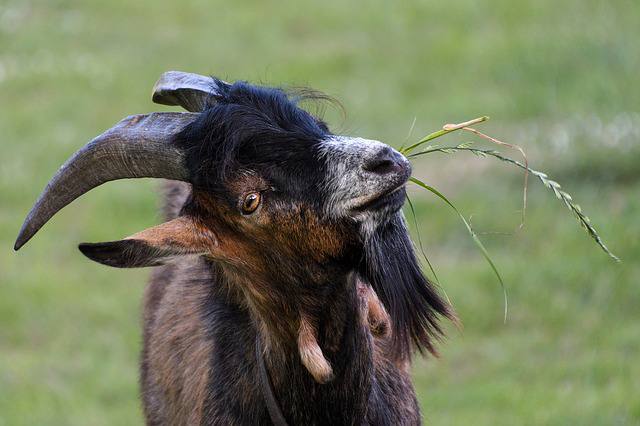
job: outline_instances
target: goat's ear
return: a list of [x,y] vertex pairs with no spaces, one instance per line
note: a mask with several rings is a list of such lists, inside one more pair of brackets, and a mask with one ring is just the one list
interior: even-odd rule
[[173,259],[181,256],[206,254],[212,252],[217,245],[216,237],[211,231],[201,226],[189,216],[182,216],[165,223],[145,230],[118,241],[94,243],[83,243],[79,245],[80,252],[92,260],[110,266],[124,268],[155,266],[161,265]]

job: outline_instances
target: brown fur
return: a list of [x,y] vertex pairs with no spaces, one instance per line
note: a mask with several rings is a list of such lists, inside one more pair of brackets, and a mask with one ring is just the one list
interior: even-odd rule
[[[300,209],[271,220],[285,220],[293,223],[289,232],[267,235],[251,229],[252,240],[242,239],[247,230],[226,226],[212,218],[226,213],[220,207],[208,204],[209,199],[196,194],[199,205],[215,210],[215,214],[197,214],[208,229],[215,228],[220,246],[210,246],[209,257],[226,256],[216,276],[227,276],[230,282],[212,282],[212,271],[205,258],[189,258],[158,268],[147,288],[144,303],[144,344],[141,381],[147,423],[151,425],[206,424],[242,424],[229,410],[236,407],[234,412],[251,413],[263,403],[260,386],[255,383],[255,375],[245,375],[242,370],[255,368],[252,347],[245,351],[246,359],[236,359],[236,372],[212,361],[225,353],[226,347],[221,347],[207,330],[211,327],[206,309],[213,301],[222,298],[257,320],[256,331],[263,339],[269,357],[265,360],[279,401],[290,418],[305,418],[305,413],[290,410],[302,403],[296,393],[281,393],[296,381],[302,385],[306,379],[296,372],[295,362],[300,363],[312,378],[331,394],[337,392],[332,363],[344,361],[336,357],[344,345],[348,300],[324,300],[320,306],[312,294],[298,293],[297,300],[289,288],[277,288],[261,279],[275,271],[260,255],[260,243],[281,244],[282,251],[299,254],[303,252],[320,265],[330,253],[342,250],[338,230],[316,225],[317,219]],[[370,424],[419,424],[420,418],[408,371],[408,360],[398,362],[390,354],[390,318],[369,283],[358,280],[354,288],[358,303],[356,313],[362,328],[360,339],[371,344],[371,353],[363,349],[350,364],[355,371],[373,361],[373,370],[363,376],[366,381],[346,387],[345,401],[353,398],[355,388],[363,392],[364,400],[355,404],[362,412],[358,421]],[[178,204],[187,198],[190,187],[182,183],[170,184],[168,206],[165,210],[168,220],[189,212],[179,212]],[[245,347],[251,345],[255,338],[246,332],[229,330],[236,342],[246,341]],[[251,424],[270,424],[265,410],[261,409]],[[165,238],[153,230],[144,236],[148,241],[165,242]],[[220,385],[232,404],[222,402],[213,390]],[[371,387],[371,377],[377,377],[375,389],[369,394],[363,390]],[[292,348],[298,355],[298,361],[285,358]],[[365,416],[366,407],[372,404],[378,408]],[[350,374],[340,365],[338,373],[343,377]],[[321,274],[312,269],[300,273]],[[297,229],[307,229],[303,236]],[[181,227],[184,219],[176,219]],[[309,240],[316,242],[310,248]]]
[[[208,365],[212,350],[212,341],[206,337],[206,328],[200,317],[200,306],[209,294],[206,287],[181,282],[179,277],[186,273],[192,277],[196,270],[189,271],[187,267],[179,264],[164,272],[175,278],[167,283],[160,273],[148,286],[145,299],[145,325],[147,385],[157,392],[148,392],[147,397],[147,413],[155,415],[150,424],[201,424],[208,380]],[[166,410],[166,407],[179,407],[179,410]]]
[[124,239],[127,240],[143,240],[148,244],[159,248],[170,247],[178,253],[183,254],[204,254],[213,252],[217,244],[217,240],[214,234],[206,227],[200,225],[197,221],[190,217],[182,216],[132,235]]

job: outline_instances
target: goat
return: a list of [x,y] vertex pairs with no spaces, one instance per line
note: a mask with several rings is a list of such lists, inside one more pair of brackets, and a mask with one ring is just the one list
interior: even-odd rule
[[76,152],[50,181],[26,219],[14,246],[17,251],[58,211],[92,188],[116,179],[150,177],[168,179],[164,223],[117,241],[79,244],[82,254],[102,264],[123,268],[157,266],[145,293],[143,343],[141,362],[141,394],[147,425],[185,424],[300,424],[420,424],[421,417],[408,370],[414,351],[435,353],[434,340],[443,336],[439,318],[456,319],[453,311],[420,270],[401,210],[406,197],[405,186],[412,170],[402,154],[381,142],[332,134],[324,122],[298,106],[311,92],[294,93],[244,82],[228,83],[218,79],[180,72],[167,72],[157,81],[152,98],[157,103],[182,106],[189,112],[168,112],[129,116]]

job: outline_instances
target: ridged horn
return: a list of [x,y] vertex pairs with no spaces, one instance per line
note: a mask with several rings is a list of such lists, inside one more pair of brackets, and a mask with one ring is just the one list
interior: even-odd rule
[[154,86],[152,96],[152,101],[159,104],[175,106],[181,106],[188,111],[195,112],[200,112],[205,108],[208,99],[219,94],[220,89],[213,78],[191,73],[176,71],[169,71],[162,74]]
[[118,179],[151,177],[187,181],[189,174],[184,163],[184,153],[173,144],[174,136],[195,119],[199,114],[168,112],[131,116],[124,119],[77,151],[59,170],[47,185],[26,218],[13,248],[17,250],[22,246],[52,217],[61,209],[83,194],[104,183]]

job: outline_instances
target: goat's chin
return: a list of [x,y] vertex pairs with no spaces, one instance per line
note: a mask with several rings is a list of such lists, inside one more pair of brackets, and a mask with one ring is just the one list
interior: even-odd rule
[[396,217],[400,218],[402,215],[401,206],[387,206],[382,209],[363,212],[359,215],[357,219],[360,223],[360,231],[364,241],[368,241],[370,238],[374,237],[379,228],[384,227]]
[[374,199],[358,209],[352,209],[350,215],[356,222],[360,224],[360,231],[365,241],[372,237],[379,228],[385,226],[398,215],[402,216],[401,208],[406,200],[406,190],[402,187],[399,188]]

